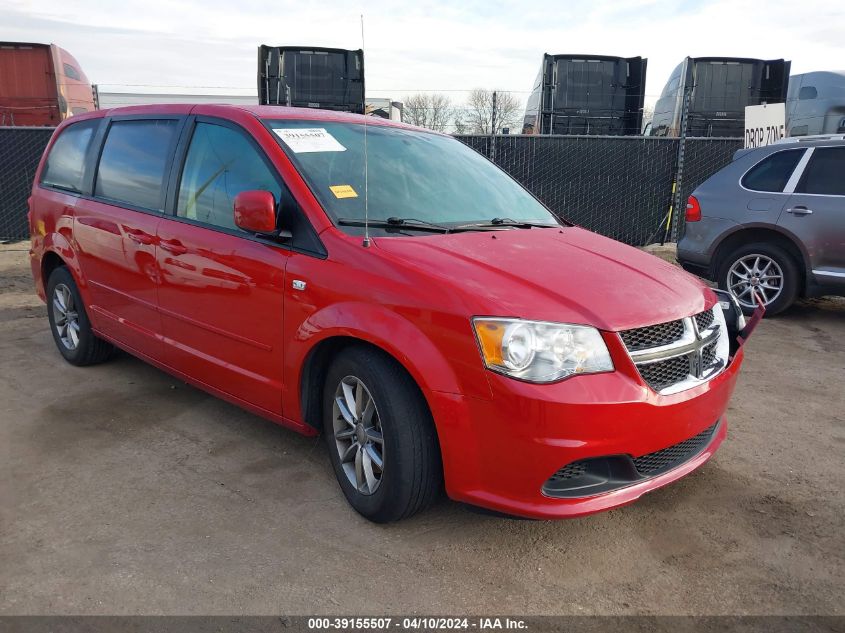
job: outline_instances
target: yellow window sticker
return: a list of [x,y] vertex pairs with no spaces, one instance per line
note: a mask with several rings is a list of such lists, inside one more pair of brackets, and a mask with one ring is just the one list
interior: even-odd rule
[[335,197],[340,199],[347,198],[354,198],[358,197],[357,192],[349,185],[337,185],[329,187]]

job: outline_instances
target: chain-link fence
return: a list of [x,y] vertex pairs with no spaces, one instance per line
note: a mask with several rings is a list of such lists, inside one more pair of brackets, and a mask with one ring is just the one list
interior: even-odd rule
[[[658,137],[549,136],[462,136],[458,138],[483,155],[493,158],[496,163],[530,190],[556,214],[589,229],[633,245],[641,245],[661,239],[672,198],[672,187],[678,176],[678,159],[679,139]],[[25,239],[28,235],[26,212],[35,169],[52,132],[51,128],[0,128],[0,240]],[[681,206],[674,215],[672,239],[681,234],[684,211],[683,205],[691,191],[713,173],[729,162],[734,152],[742,146],[742,139],[706,138],[688,138],[686,142],[683,170],[679,181]]]
[[[496,138],[495,162],[532,192],[556,214],[580,225],[610,237],[633,244],[644,244],[659,225],[669,206],[677,147],[676,143],[651,137],[543,136],[501,136]],[[489,156],[490,139],[483,137],[461,138],[477,149],[479,141],[486,142]]]
[[0,127],[0,241],[26,239],[29,234],[27,222],[27,200],[31,192],[35,171],[42,154],[53,132],[53,128],[17,127]]
[[[681,190],[681,198],[683,205],[694,189],[719,169],[731,162],[734,153],[743,147],[744,139],[722,138],[687,138],[686,142],[683,171],[680,184]],[[681,222],[678,227],[682,227],[684,214],[682,212],[679,217]]]
[[460,140],[485,156],[489,157],[539,198],[556,214],[586,228],[633,245],[642,245],[662,238],[672,200],[673,185],[680,175],[681,208],[674,212],[670,239],[676,239],[682,232],[686,199],[695,187],[720,168],[729,163],[734,152],[742,147],[742,139],[724,138],[687,138],[683,172],[678,171],[679,138],[660,137],[574,136],[505,136],[458,136]]

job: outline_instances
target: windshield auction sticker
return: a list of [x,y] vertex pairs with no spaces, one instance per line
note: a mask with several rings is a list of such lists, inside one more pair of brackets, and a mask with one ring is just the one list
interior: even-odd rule
[[273,130],[294,153],[329,152],[339,152],[347,150],[336,139],[323,128],[282,128]]
[[351,185],[335,185],[329,187],[329,188],[335,196],[335,197],[340,199],[347,198],[357,198],[358,194]]

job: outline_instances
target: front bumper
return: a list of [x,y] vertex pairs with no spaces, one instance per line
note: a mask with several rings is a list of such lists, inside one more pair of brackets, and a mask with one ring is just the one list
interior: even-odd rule
[[[707,462],[727,435],[727,422],[724,416],[744,356],[741,347],[723,372],[705,384],[666,397],[657,394],[643,384],[633,365],[618,367],[611,373],[581,376],[550,385],[525,384],[491,372],[489,378],[493,397],[489,401],[452,394],[429,394],[438,429],[443,456],[447,492],[452,499],[502,512],[537,519],[576,517],[631,503],[646,493],[680,478]],[[717,422],[717,426],[699,452],[670,469],[599,494],[562,498],[543,493],[544,484],[563,466],[581,460],[618,455],[637,458],[665,449],[701,434]]]

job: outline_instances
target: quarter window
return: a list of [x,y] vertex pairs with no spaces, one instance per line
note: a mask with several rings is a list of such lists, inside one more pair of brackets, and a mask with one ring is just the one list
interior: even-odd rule
[[278,205],[282,191],[272,172],[256,149],[242,133],[225,126],[201,122],[196,125],[187,154],[180,184],[176,215],[227,229],[237,229],[234,222],[233,205],[235,196],[242,191],[253,190],[266,190],[273,194]]
[[156,120],[124,120],[112,122],[103,148],[96,179],[95,190],[96,196],[142,208],[160,211],[163,207],[163,185],[167,164],[175,143],[178,121],[173,119]]
[[99,121],[86,121],[71,125],[62,132],[50,150],[41,180],[42,184],[74,192],[82,192],[82,180],[85,163],[85,157]]
[[816,99],[818,95],[816,88],[812,86],[803,86],[799,91],[798,100],[809,100]]
[[796,189],[796,193],[804,193],[824,195],[845,195],[845,147],[829,147],[825,148],[816,148]]
[[742,185],[747,189],[764,192],[782,192],[797,164],[801,158],[805,149],[775,152],[752,168],[743,178]]
[[65,76],[70,79],[77,80],[81,80],[79,73],[72,65],[65,63],[63,66]]

